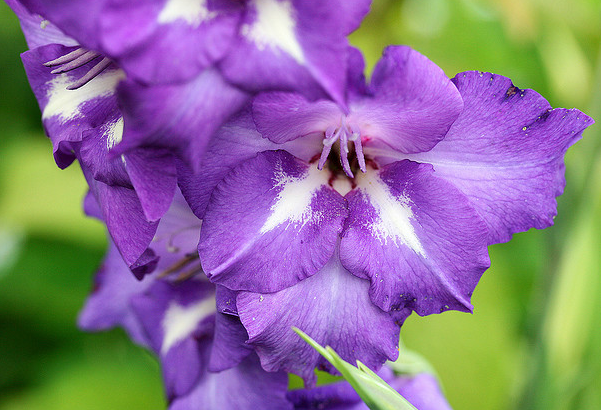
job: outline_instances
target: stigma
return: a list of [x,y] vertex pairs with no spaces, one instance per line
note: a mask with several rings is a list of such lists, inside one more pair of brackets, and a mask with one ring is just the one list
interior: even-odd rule
[[327,128],[323,142],[323,148],[318,165],[318,169],[322,170],[326,162],[335,143],[339,142],[339,153],[340,163],[345,174],[350,178],[354,178],[349,159],[349,155],[351,152],[349,148],[349,144],[353,144],[354,152],[359,168],[362,172],[366,172],[366,164],[362,146],[361,136],[361,132],[359,128],[352,124],[347,124],[346,117],[342,117],[341,122],[339,126],[331,126]]

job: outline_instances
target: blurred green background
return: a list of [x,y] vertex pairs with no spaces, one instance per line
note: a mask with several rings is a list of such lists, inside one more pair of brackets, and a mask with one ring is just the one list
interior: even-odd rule
[[[37,105],[28,85],[18,56],[26,47],[16,19],[5,4],[0,1],[0,127],[3,142],[0,152],[0,410],[160,409],[165,408],[157,363],[148,353],[132,345],[120,330],[99,334],[82,334],[75,326],[76,315],[90,289],[92,275],[106,247],[102,225],[81,215],[80,204],[86,189],[77,164],[62,172],[54,165],[49,141],[42,134]],[[450,312],[425,318],[410,317],[403,329],[404,344],[428,358],[438,371],[451,405],[456,409],[601,409],[601,139],[599,125],[594,125],[567,155],[567,192],[559,199],[559,215],[553,228],[519,234],[509,243],[491,247],[492,268],[485,274],[473,297],[474,315]],[[408,44],[429,57],[451,75],[464,70],[490,71],[511,77],[519,88],[534,88],[557,107],[576,107],[601,120],[601,4],[600,0],[374,0],[372,12],[359,31],[352,36],[352,42],[364,51],[371,69],[386,44]]]

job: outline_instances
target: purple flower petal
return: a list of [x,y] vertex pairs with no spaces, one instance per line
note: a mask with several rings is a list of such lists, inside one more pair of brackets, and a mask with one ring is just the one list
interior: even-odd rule
[[243,107],[248,98],[247,94],[227,84],[216,71],[209,69],[204,71],[192,81],[176,85],[145,86],[126,79],[119,87],[118,93],[125,122],[124,139],[114,150],[114,154],[120,154],[140,146],[153,146],[174,149],[193,169],[197,170],[209,139],[227,118]]
[[145,83],[172,83],[190,80],[215,62],[222,58],[229,49],[237,30],[243,6],[234,1],[209,1],[183,2],[175,0],[152,0],[146,1],[114,0],[108,2],[102,13],[101,27],[102,47],[106,54],[114,58],[129,75]]
[[[343,113],[339,107],[331,101],[325,100],[310,102],[300,94],[294,93],[272,92],[259,94],[253,101],[253,119],[260,134],[274,142],[280,144],[302,137],[318,134],[323,138],[325,130],[331,125],[340,123]],[[316,152],[321,152],[321,142],[316,148]]]
[[18,17],[29,48],[31,49],[50,44],[58,44],[66,46],[77,46],[78,44],[75,40],[67,36],[55,26],[37,14],[31,13],[18,0],[4,0]]
[[164,150],[148,148],[149,149],[138,149],[128,154],[124,155],[124,160],[129,178],[140,200],[146,219],[150,221],[155,221],[161,218],[168,210],[172,202],[177,186],[177,175],[175,161],[174,157],[168,152]]
[[220,65],[225,76],[230,80],[254,91],[267,89],[296,90],[315,97],[320,95],[318,84],[340,104],[345,105],[344,89],[345,85],[347,43],[346,36],[357,27],[369,8],[369,0],[347,1],[294,0],[290,1],[270,0],[256,0],[249,3],[240,31],[240,35],[233,48]]
[[123,72],[111,66],[81,87],[71,90],[67,88],[81,79],[97,62],[91,61],[76,69],[60,74],[52,74],[52,68],[46,67],[44,63],[58,56],[64,55],[73,49],[55,45],[49,45],[23,54],[23,59],[33,89],[39,102],[46,131],[54,146],[55,159],[60,167],[66,167],[72,162],[76,155],[94,179],[108,185],[117,185],[127,188],[134,188],[140,200],[146,219],[156,221],[163,215],[170,205],[176,185],[176,176],[175,165],[172,158],[159,150],[145,150],[139,149],[129,154],[127,158],[113,155],[109,155],[109,151],[122,140],[124,123],[118,108],[115,93],[117,83],[123,78]]
[[515,87],[508,78],[488,73],[466,72],[458,75],[453,79],[465,102],[465,109],[448,134],[431,152],[409,157],[414,160],[433,164],[438,176],[449,181],[467,196],[489,228],[488,244],[508,241],[513,233],[527,230],[532,227],[540,229],[550,226],[556,213],[556,197],[562,193],[565,182],[564,177],[563,157],[568,147],[580,138],[583,130],[594,122],[591,118],[577,110],[551,109],[547,101],[533,90],[521,90]]
[[196,254],[197,243],[201,225],[201,221],[193,215],[182,195],[177,191],[174,199],[168,211],[162,218],[158,227],[156,235],[152,243],[154,248],[163,260],[168,260],[167,265],[170,265],[185,256],[191,254]]
[[98,25],[99,17],[102,9],[108,0],[96,0],[92,2],[83,2],[79,0],[21,0],[22,4],[33,13],[41,15],[52,23],[67,35],[77,40],[78,43],[89,49],[99,50]]
[[[96,275],[94,289],[79,317],[79,325],[86,330],[102,330],[120,325],[126,329],[134,341],[147,346],[149,341],[137,318],[133,313],[130,301],[133,297],[144,294],[157,278],[157,276],[171,269],[174,275],[178,274],[182,270],[194,268],[194,263],[199,264],[198,260],[189,259],[189,263],[185,264],[180,263],[183,259],[196,252],[198,233],[200,229],[200,221],[192,215],[180,194],[175,199],[169,211],[161,221],[151,245],[156,254],[160,258],[156,266],[148,269],[157,273],[139,280],[132,275],[128,266],[124,261],[115,245],[111,242],[105,260]],[[85,201],[86,212],[102,220],[102,213],[92,193],[88,194]],[[172,268],[178,261],[181,266],[179,271]]]
[[226,370],[238,365],[243,359],[253,352],[253,348],[245,342],[248,340],[248,335],[239,318],[230,314],[217,313],[215,320],[215,331],[208,368],[210,371],[215,372]]
[[237,308],[236,303],[237,294],[238,292],[231,290],[224,286],[216,285],[216,303],[218,312],[234,316],[238,316]]
[[[250,42],[246,41],[244,36],[239,36],[230,52],[219,64],[219,69],[228,81],[252,93],[265,90],[272,91],[279,90],[300,92],[312,99],[325,98],[327,95],[304,65],[298,62],[290,55],[270,49],[260,49]],[[270,0],[277,3],[277,0]]]
[[[169,211],[163,218],[159,226],[158,221],[150,222],[146,219],[142,205],[136,192],[130,188],[119,186],[110,186],[94,179],[90,170],[80,160],[83,171],[90,187],[90,192],[86,197],[84,204],[87,214],[98,218],[104,221],[117,247],[133,273],[139,278],[152,271],[157,266],[158,254],[163,262],[158,266],[164,269],[191,253],[195,255],[200,222],[191,212],[182,196],[178,194],[170,205]],[[201,272],[200,266],[197,262],[197,266],[186,266],[189,272]],[[155,198],[156,202],[165,198]],[[167,178],[166,174],[159,178]]]
[[141,280],[136,279],[131,273],[128,266],[124,262],[116,247],[111,243],[108,252],[102,265],[96,274],[94,288],[78,318],[78,326],[87,331],[93,331],[106,330],[118,326],[124,328],[133,341],[143,346],[149,346],[148,338],[141,325],[131,309],[130,300],[133,296],[145,292],[155,279],[148,276]]
[[83,201],[83,208],[85,215],[102,221],[102,212],[91,189],[88,189]]
[[212,334],[214,323],[215,304],[214,291],[214,286],[208,283],[195,280],[190,280],[178,285],[172,284],[162,281],[156,281],[146,294],[134,297],[131,301],[133,309],[147,334],[152,348],[160,357],[167,394],[170,399],[184,395],[192,390],[201,376],[205,365],[202,359],[202,346],[193,335],[198,334]]
[[245,109],[237,114],[218,130],[211,140],[202,161],[199,172],[195,173],[182,163],[178,163],[178,183],[185,197],[193,211],[199,218],[203,218],[212,191],[230,170],[240,163],[251,159],[260,152],[270,150],[284,149],[301,159],[308,161],[319,152],[315,147],[321,145],[321,138],[314,140],[305,138],[296,140],[283,144],[276,144],[261,136],[256,130],[249,109]]
[[124,158],[120,157],[113,157],[109,155],[109,151],[116,142],[122,138],[123,120],[116,109],[112,118],[107,118],[105,122],[93,129],[87,129],[82,132],[81,144],[72,144],[78,153],[79,160],[89,168],[95,180],[102,182],[108,185],[117,185],[125,187],[132,188],[130,177],[126,170]]
[[287,393],[288,400],[294,404],[294,410],[370,410],[349,383],[345,381],[331,383],[333,384],[324,385],[309,389],[302,389],[292,390]]
[[358,49],[353,47],[349,47],[348,52],[347,84],[347,99],[356,99],[362,96],[368,95],[369,91],[365,74],[365,61],[362,52]]
[[231,289],[270,292],[278,291],[316,273],[330,259],[347,212],[343,198],[328,185],[328,173],[319,171],[315,166],[309,166],[284,151],[267,151],[250,160],[243,162],[231,171],[215,189],[203,221],[199,246],[199,253],[205,273],[215,282]]
[[486,227],[464,196],[450,184],[434,176],[431,165],[400,161],[387,166],[378,171],[370,170],[356,179],[358,187],[345,196],[349,203],[350,217],[346,220],[341,245],[341,259],[344,266],[355,275],[371,280],[370,294],[375,304],[386,311],[402,307],[413,309],[421,315],[441,312],[448,309],[471,311],[470,297],[481,275],[489,265],[486,244]]
[[177,399],[170,405],[169,410],[254,410],[263,409],[292,410],[292,405],[287,401],[285,396],[288,384],[288,377],[284,372],[271,373],[265,372],[261,367],[258,358],[253,354],[248,357],[236,367],[217,373],[203,373],[194,390],[186,396]]
[[98,204],[102,214],[102,218],[105,222],[108,230],[116,246],[119,250],[124,260],[140,280],[144,275],[156,267],[156,257],[152,251],[147,248],[152,240],[157,229],[158,222],[148,222],[145,218],[140,202],[134,190],[119,186],[110,186],[98,181],[94,180],[89,170],[82,165],[82,169],[92,192]]
[[282,370],[299,374],[310,386],[315,384],[314,367],[334,371],[325,359],[292,331],[291,327],[298,327],[322,345],[329,345],[346,361],[360,360],[371,368],[378,368],[387,359],[394,360],[398,355],[399,326],[407,315],[394,317],[375,306],[370,300],[368,294],[369,283],[352,275],[343,268],[336,253],[321,271],[291,287],[272,294],[241,292],[237,299],[238,313],[250,336],[249,343],[255,347],[264,368],[269,371]]
[[[95,65],[94,61],[68,72],[60,74],[51,74],[52,68],[42,65],[46,62],[66,54],[75,49],[53,44],[25,52],[22,56],[23,62],[30,84],[42,111],[42,118],[46,132],[53,144],[55,159],[59,167],[63,168],[69,165],[74,159],[73,144],[81,141],[83,131],[93,129],[108,122],[112,122],[119,116],[115,96],[115,87],[123,77],[123,72],[114,68],[109,68],[85,85],[75,90],[67,90],[68,86],[76,82]],[[97,130],[101,135],[103,130]]]
[[354,123],[361,129],[365,147],[378,148],[384,150],[392,149],[405,153],[421,152],[429,150],[444,137],[451,125],[462,111],[463,103],[460,94],[441,69],[424,56],[406,46],[391,46],[386,49],[381,59],[375,67],[370,88],[373,96],[355,97],[350,102],[351,115],[349,121]]
[[441,390],[437,380],[432,374],[423,373],[413,376],[400,376],[388,383],[419,410],[452,410],[444,396]]
[[206,153],[202,161],[199,172],[195,173],[183,163],[178,163],[178,183],[185,197],[193,211],[199,218],[203,217],[212,192],[217,185],[230,170],[241,162],[249,160],[254,157],[260,152],[271,149],[277,149],[277,145],[260,136],[255,129],[250,113],[246,110],[238,114],[217,131],[207,148]]

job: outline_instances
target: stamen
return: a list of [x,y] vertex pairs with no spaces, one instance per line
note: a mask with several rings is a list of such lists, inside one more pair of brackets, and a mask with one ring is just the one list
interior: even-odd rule
[[51,74],[59,74],[73,70],[82,66],[86,64],[99,56],[99,54],[92,51],[88,51],[72,60],[51,71]]
[[344,130],[340,136],[340,158],[341,164],[346,175],[350,178],[354,178],[354,175],[351,170],[350,164],[348,158],[349,151],[348,144],[348,130],[344,123],[343,126]]
[[353,141],[355,149],[355,154],[358,161],[359,166],[362,172],[366,173],[366,164],[364,155],[362,147],[361,134],[360,130],[355,126],[351,124],[351,130],[352,134],[348,141]]
[[348,157],[350,152],[348,145],[351,141],[354,146],[354,151],[359,167],[362,172],[366,172],[366,163],[362,147],[361,130],[353,124],[347,125],[345,116],[341,118],[341,124],[338,128],[331,126],[327,128],[323,142],[323,148],[318,165],[318,169],[322,169],[330,154],[333,145],[337,140],[339,143],[339,153],[340,163],[345,174],[350,178],[354,178],[351,165]]
[[191,278],[199,274],[203,273],[203,268],[199,265],[198,265],[184,272],[183,271],[180,275],[179,274],[175,280],[177,282],[182,282]]
[[82,77],[77,81],[66,88],[69,90],[74,90],[79,88],[86,84],[91,80],[102,72],[106,68],[111,64],[111,60],[105,57]]
[[79,48],[67,54],[45,63],[43,65],[49,67],[64,64],[70,62],[74,60],[80,56],[88,52],[85,48]]
[[[101,54],[81,47],[65,55],[44,63],[45,66],[50,67],[59,66],[50,72],[52,74],[60,74],[74,70],[81,67],[97,58],[101,56]],[[104,56],[96,65],[89,70],[78,80],[66,87],[69,90],[75,90],[83,86],[97,76],[111,64],[111,60]]]
[[159,274],[157,278],[164,278],[174,273],[179,271],[190,264],[192,262],[200,258],[197,253],[192,253],[186,255],[181,259],[176,262],[170,266],[164,271]]
[[325,138],[323,141],[324,146],[318,165],[318,170],[322,170],[325,163],[328,157],[332,147],[338,138],[340,133],[340,129],[337,129],[333,126],[329,126],[325,133]]

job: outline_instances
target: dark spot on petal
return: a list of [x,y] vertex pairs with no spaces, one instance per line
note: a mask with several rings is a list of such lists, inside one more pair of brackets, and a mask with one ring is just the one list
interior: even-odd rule
[[522,130],[524,131],[533,127],[535,127],[542,124],[547,121],[547,120],[551,113],[552,109],[548,109],[542,113],[533,121],[525,126]]
[[505,96],[505,98],[509,98],[521,91],[519,88],[512,85],[507,90]]
[[546,121],[550,114],[551,110],[549,109],[540,115],[540,121]]

